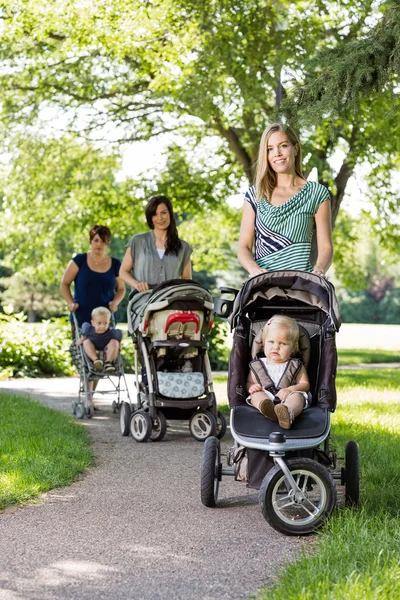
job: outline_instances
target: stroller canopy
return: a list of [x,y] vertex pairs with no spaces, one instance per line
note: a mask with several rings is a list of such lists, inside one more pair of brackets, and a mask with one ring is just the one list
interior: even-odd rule
[[213,298],[209,292],[199,284],[191,280],[187,280],[177,279],[164,282],[153,289],[140,293],[134,295],[128,305],[127,315],[128,319],[128,329],[130,333],[134,333],[139,326],[143,319],[144,315],[151,311],[156,311],[170,308],[184,310],[213,310]]
[[288,271],[275,271],[260,274],[248,279],[236,296],[231,314],[229,318],[231,329],[235,329],[239,322],[241,315],[248,305],[258,298],[264,298],[268,300],[281,297],[300,301],[311,306],[317,307],[327,314],[330,320],[330,324],[337,333],[341,325],[338,305],[333,285],[322,277],[308,272]]

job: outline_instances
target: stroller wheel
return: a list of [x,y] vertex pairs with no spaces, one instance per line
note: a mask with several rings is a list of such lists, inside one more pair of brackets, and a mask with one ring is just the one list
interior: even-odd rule
[[152,422],[151,418],[149,414],[143,410],[138,410],[133,412],[130,423],[130,432],[133,438],[139,443],[143,443],[148,441],[151,435],[152,429]]
[[76,412],[76,403],[74,399],[71,404],[72,410],[72,414],[75,414]]
[[151,430],[150,440],[155,442],[157,441],[161,441],[164,437],[166,433],[167,429],[167,422],[164,415],[161,411],[157,411],[157,419],[153,423],[152,432]]
[[227,422],[225,416],[219,411],[218,410],[217,417],[217,425],[216,436],[218,439],[222,439],[225,435],[227,428]]
[[215,435],[217,430],[217,422],[213,414],[206,410],[204,411],[200,411],[193,414],[189,422],[189,429],[192,436],[195,440],[200,441],[204,441],[208,438]]
[[113,401],[112,404],[112,413],[115,414],[117,413],[119,407],[116,401]]
[[92,418],[94,414],[94,409],[93,405],[90,404],[88,407],[86,412],[87,418]]
[[75,410],[75,414],[77,418],[77,419],[81,419],[84,417],[85,413],[85,409],[83,403],[78,403]]
[[222,478],[222,464],[220,460],[220,441],[215,437],[209,437],[205,442],[203,451],[203,455],[201,471],[201,500],[204,506],[211,507],[215,507],[217,500],[219,488],[219,482]]
[[122,402],[120,412],[120,428],[122,436],[128,436],[130,432],[131,409],[130,405],[126,402]]
[[357,506],[359,501],[359,446],[354,440],[347,442],[345,454],[345,502],[346,506]]
[[287,460],[287,465],[293,478],[299,489],[295,492],[279,465],[275,465],[264,477],[259,494],[259,500],[263,515],[270,525],[278,531],[287,535],[301,535],[308,534],[322,526],[333,510],[336,503],[336,489],[331,475],[326,468],[313,460],[305,458]]

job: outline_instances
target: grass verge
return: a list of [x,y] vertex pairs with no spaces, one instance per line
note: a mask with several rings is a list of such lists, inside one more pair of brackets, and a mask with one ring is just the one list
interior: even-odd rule
[[338,408],[332,419],[332,441],[342,457],[345,444],[351,439],[358,441],[360,448],[361,480],[361,506],[357,509],[338,509],[319,535],[319,540],[313,556],[304,555],[299,561],[285,568],[278,583],[275,587],[260,591],[258,598],[272,600],[390,600],[400,597],[400,563],[398,550],[400,541],[398,466],[400,462],[400,369],[383,369],[374,371],[373,376],[366,370],[339,372],[337,377],[338,399]]
[[385,363],[400,362],[400,351],[394,351],[375,349],[338,349],[338,357],[339,365],[349,365],[363,363],[367,364],[378,363]]
[[1,417],[0,438],[0,508],[4,508],[13,504],[27,501],[50,489],[68,485],[93,462],[93,453],[90,447],[88,430],[74,422],[70,416],[55,410],[50,409],[27,397],[1,392],[0,397],[0,413]]

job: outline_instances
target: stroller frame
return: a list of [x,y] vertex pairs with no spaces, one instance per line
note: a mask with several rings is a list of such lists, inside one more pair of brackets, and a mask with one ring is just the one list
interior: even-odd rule
[[[72,401],[72,411],[78,419],[86,418],[92,418],[94,413],[93,405],[90,401],[94,393],[104,395],[116,394],[117,398],[112,403],[112,410],[114,414],[119,410],[122,403],[121,397],[125,397],[130,403],[130,396],[123,367],[121,355],[119,353],[115,363],[116,368],[115,373],[108,373],[96,371],[85,352],[82,344],[77,344],[80,337],[80,328],[75,313],[72,313],[75,335],[73,343],[74,360],[73,361],[78,371],[80,379],[79,384],[78,399]],[[101,379],[107,379],[110,383],[113,389],[105,390],[95,390],[95,392],[89,389],[89,382]],[[114,326],[114,321],[112,316],[112,323]]]
[[[204,446],[201,479],[201,500],[204,505],[210,507],[216,506],[220,481],[224,475],[233,476],[238,480],[250,481],[250,461],[259,483],[250,486],[259,488],[259,502],[263,515],[269,524],[285,535],[305,535],[322,526],[337,504],[336,481],[345,486],[345,501],[348,506],[358,505],[359,496],[359,459],[358,444],[354,441],[347,442],[345,466],[337,470],[337,453],[330,449],[330,414],[336,408],[336,392],[334,384],[337,361],[335,335],[341,324],[333,286],[325,279],[313,274],[291,271],[275,271],[249,278],[240,291],[222,287],[220,292],[234,294],[234,300],[220,299],[216,301],[216,314],[229,318],[234,334],[233,347],[230,358],[228,381],[228,395],[231,408],[230,423],[234,444],[227,452],[228,469],[222,468],[220,443],[211,437]],[[256,409],[246,403],[245,383],[253,345],[253,335],[273,314],[285,314],[296,319],[305,331],[304,339],[309,338],[311,342],[311,361],[308,369],[313,397],[313,405],[296,418],[291,430],[281,429],[278,424],[266,418]],[[306,342],[302,350],[307,351]]]
[[[210,293],[192,280],[172,280],[159,285],[144,296],[145,302],[141,305],[139,294],[132,295],[128,307],[128,329],[134,343],[135,351],[136,402],[129,406],[124,403],[121,408],[121,435],[132,435],[136,442],[161,441],[166,434],[167,420],[178,420],[189,419],[189,431],[196,441],[203,441],[211,435],[216,435],[220,440],[226,432],[226,418],[218,411],[213,385],[211,368],[207,351],[208,343],[205,337],[212,322],[213,302]],[[166,356],[172,365],[174,360],[182,360],[183,352],[191,351],[196,355],[192,360],[197,367],[196,374],[202,373],[203,377],[204,392],[195,396],[173,397],[165,394],[165,389],[161,390],[158,378],[157,364],[161,361],[160,356]],[[196,313],[201,312],[205,318],[197,339],[192,339],[185,336],[174,339],[165,335],[165,340],[149,333],[152,320],[161,310],[170,313],[164,326],[167,333],[168,325],[194,323],[199,327],[199,318]],[[135,314],[135,305],[140,305]]]

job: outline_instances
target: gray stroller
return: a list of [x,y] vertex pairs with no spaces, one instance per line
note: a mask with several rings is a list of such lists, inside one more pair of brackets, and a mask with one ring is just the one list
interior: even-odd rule
[[135,347],[136,403],[122,403],[120,421],[122,436],[131,434],[136,442],[159,441],[164,438],[167,428],[167,420],[188,420],[190,433],[198,441],[203,441],[212,435],[221,440],[226,431],[226,420],[223,414],[218,410],[213,386],[211,369],[207,350],[208,346],[207,337],[212,325],[213,313],[213,298],[207,290],[195,282],[181,279],[164,282],[152,290],[132,295],[128,305],[128,329]]
[[[222,468],[220,444],[216,438],[208,438],[204,448],[201,479],[201,500],[206,507],[216,506],[219,484],[223,475],[230,475],[259,490],[259,501],[264,518],[277,530],[288,535],[307,534],[320,527],[333,511],[337,501],[335,481],[345,486],[346,505],[357,505],[359,496],[359,461],[358,444],[352,440],[346,446],[345,466],[336,470],[336,452],[330,448],[330,416],[336,406],[335,378],[337,365],[335,334],[341,324],[333,286],[327,280],[310,273],[290,271],[265,272],[250,278],[239,291],[226,288],[221,291],[235,294],[235,300],[219,299],[216,303],[216,313],[229,319],[234,332],[233,345],[229,361],[228,394],[231,409],[230,422],[234,445],[228,452],[228,468]],[[300,326],[299,355],[308,372],[313,400],[312,405],[298,416],[289,430],[283,429],[276,423],[264,417],[257,409],[246,403],[246,381],[250,361],[261,350],[261,329],[270,317],[277,314],[284,314],[295,319]]]
[[103,379],[108,381],[109,385],[108,389],[96,389],[96,394],[107,395],[113,395],[112,407],[113,413],[117,412],[123,401],[130,403],[130,398],[121,357],[120,354],[115,362],[115,370],[112,374],[94,369],[93,364],[86,354],[82,345],[77,343],[80,337],[80,328],[75,313],[72,313],[75,332],[75,338],[71,344],[70,351],[73,363],[77,369],[80,377],[78,399],[72,401],[72,411],[78,419],[93,417],[93,407],[90,401],[94,392],[90,390],[89,382]]

